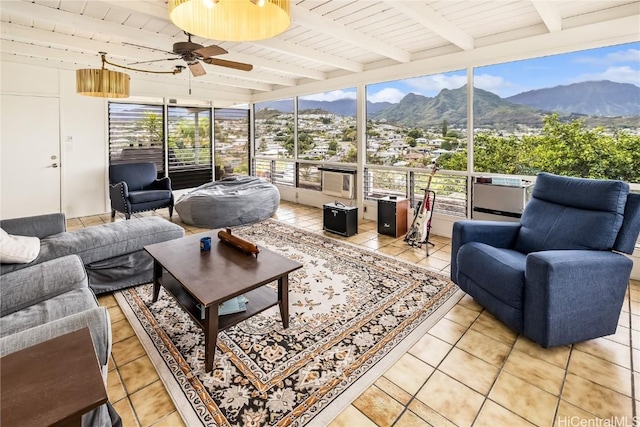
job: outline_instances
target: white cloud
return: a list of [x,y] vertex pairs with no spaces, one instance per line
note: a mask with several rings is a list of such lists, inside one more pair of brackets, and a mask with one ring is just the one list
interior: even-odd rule
[[389,88],[385,88],[376,93],[367,95],[367,100],[371,102],[383,102],[398,103],[405,95],[403,92],[395,88]]
[[466,75],[454,75],[436,74],[427,76],[419,77],[406,80],[405,83],[410,86],[426,92],[438,92],[444,89],[456,89],[466,84],[467,79]]
[[327,92],[315,94],[305,96],[301,96],[300,99],[306,100],[323,101],[333,101],[343,99],[356,99],[356,91],[350,91],[336,90]]
[[603,65],[619,63],[627,63],[629,62],[636,63],[640,62],[640,50],[636,49],[628,49],[609,53],[605,57],[591,56],[582,56],[575,59],[573,62],[599,65]]
[[608,80],[620,83],[629,83],[640,86],[640,70],[627,66],[620,66],[618,67],[609,67],[604,71],[596,73],[587,73],[577,76],[570,81],[570,83],[574,83],[586,81],[593,81]]
[[502,97],[509,96],[522,90],[517,84],[507,81],[502,77],[488,74],[476,74],[474,77],[474,87],[489,91]]

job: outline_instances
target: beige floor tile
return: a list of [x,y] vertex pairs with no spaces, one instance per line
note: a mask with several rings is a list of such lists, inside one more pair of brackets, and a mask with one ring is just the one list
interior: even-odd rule
[[160,379],[148,356],[146,355],[120,366],[118,368],[124,385],[128,393],[131,394],[152,383]]
[[388,245],[381,247],[378,250],[378,251],[387,255],[394,256],[398,255],[400,253],[404,252],[405,249]]
[[601,418],[611,418],[615,416],[619,417],[624,416],[631,417],[632,413],[632,400],[628,397],[569,372],[566,377],[562,393],[561,398],[571,404]]
[[512,427],[516,426],[521,427],[532,427],[535,425],[530,423],[521,417],[490,400],[487,400],[484,404],[474,424],[477,427],[485,427],[489,426],[494,427]]
[[409,353],[415,356],[419,359],[436,368],[454,346],[430,334],[425,334],[409,351]]
[[114,361],[112,356],[110,354],[108,361],[108,371],[112,371],[112,370],[116,369],[116,365]]
[[441,318],[429,331],[429,334],[433,335],[450,344],[456,344],[462,335],[466,332],[467,328],[457,323],[445,318]]
[[456,347],[451,351],[440,365],[438,369],[472,389],[484,395],[488,393],[498,374],[499,368],[484,361]]
[[466,294],[465,294],[463,298],[458,302],[458,305],[460,305],[468,309],[480,312],[484,310],[484,308],[473,299],[470,295]]
[[379,249],[385,245],[376,239],[371,239],[362,243],[361,246],[372,250],[376,250]]
[[85,227],[88,226],[99,225],[104,223],[104,222],[100,216],[96,215],[97,216],[91,216],[83,217],[79,218],[82,223]]
[[521,351],[539,359],[547,362],[555,366],[565,369],[568,363],[571,348],[568,346],[562,346],[550,348],[544,348],[526,337],[521,335],[518,338],[513,348]]
[[414,413],[410,411],[405,411],[394,425],[394,427],[430,427],[431,425]]
[[114,403],[113,402],[113,407],[120,417],[121,418],[123,427],[138,427],[140,426],[135,415],[129,399],[123,399],[119,401]]
[[499,376],[489,395],[490,399],[534,424],[544,426],[550,425],[553,420],[558,398],[514,376],[507,372],[503,371]]
[[425,253],[421,251],[415,251],[411,249],[410,250],[406,250],[395,256],[399,259],[413,263],[417,263],[422,260],[426,258],[426,253]]
[[163,418],[176,410],[174,405],[161,381],[158,381],[130,395],[130,399],[141,426],[144,427],[151,425],[158,420]]
[[97,299],[100,306],[109,308],[112,307],[118,306],[118,303],[113,294],[108,293],[110,294],[104,294],[97,296]]
[[431,366],[410,354],[403,354],[393,366],[384,373],[385,377],[404,390],[409,393],[414,394],[420,389],[434,370]]
[[397,401],[406,406],[410,401],[414,395],[409,393],[388,379],[382,376],[375,381],[374,385],[393,398]]
[[404,406],[375,386],[371,386],[355,399],[352,405],[374,422],[378,426],[391,426],[404,410]]
[[456,425],[449,420],[444,417],[436,411],[420,401],[415,399],[410,402],[408,409],[433,426],[444,427],[456,427]]
[[621,310],[618,321],[618,325],[623,327],[630,328],[631,326],[631,321],[630,317],[634,316],[627,312],[622,312]]
[[329,423],[328,427],[376,427],[376,424],[373,422],[365,415],[352,405],[351,405],[343,411],[333,420]]
[[128,320],[124,319],[116,322],[112,322],[112,342],[115,343],[119,342],[127,338],[135,336],[135,333]]
[[[611,335],[609,335],[603,338],[625,345],[629,345],[629,339],[630,333],[630,329],[622,326],[618,326],[615,333]],[[634,348],[640,348],[640,342],[638,342],[640,336],[637,331],[631,331],[633,339],[633,344]]]
[[459,304],[456,305],[446,313],[444,317],[457,323],[461,324],[462,326],[469,327],[476,319],[480,314],[479,312],[469,309]]
[[112,323],[118,322],[122,320],[126,320],[126,318],[120,307],[116,305],[108,308],[109,316],[111,320]]
[[146,354],[144,349],[137,338],[134,336],[113,344],[112,349],[112,356],[117,366],[119,367],[125,364]]
[[429,253],[429,257],[432,257],[446,262],[449,263],[451,262],[451,254],[449,250],[449,252],[441,250],[433,250],[433,248],[430,248]]
[[107,392],[109,401],[113,403],[117,402],[127,396],[126,390],[124,388],[118,371],[113,371],[108,373],[107,380]]
[[559,396],[565,374],[565,370],[518,350],[514,349],[510,354],[504,366],[504,370],[521,379],[531,384],[556,396]]
[[571,354],[568,371],[598,384],[630,397],[632,396],[631,371],[628,369],[580,351],[574,349]]
[[631,354],[630,347],[604,338],[599,338],[574,344],[573,349],[584,352],[610,362],[629,369],[631,368]]
[[470,388],[437,370],[429,379],[425,385],[416,396],[421,402],[437,411],[441,415],[459,426],[470,426],[479,410],[484,400],[484,396]]
[[554,423],[555,427],[569,426],[573,425],[580,426],[597,426],[599,421],[602,425],[603,420],[590,413],[579,408],[563,400],[561,400],[559,404],[558,409]]
[[468,329],[457,344],[456,347],[461,349],[495,366],[500,367],[503,365],[504,361],[511,350],[511,346],[488,337],[476,331]]
[[177,411],[176,411],[163,418],[151,425],[154,427],[187,427],[180,415]]
[[489,314],[489,313],[484,310],[471,327],[472,330],[479,332],[489,337],[511,346],[515,341],[517,337],[517,334],[507,327],[507,326],[497,319]]
[[[630,321],[631,325],[631,329],[636,331],[640,330],[640,315],[638,314],[631,314],[631,319]],[[625,326],[626,327],[627,326],[623,325],[621,326]]]
[[417,262],[418,265],[425,267],[429,267],[437,270],[441,270],[449,266],[450,262],[435,258],[429,256]]

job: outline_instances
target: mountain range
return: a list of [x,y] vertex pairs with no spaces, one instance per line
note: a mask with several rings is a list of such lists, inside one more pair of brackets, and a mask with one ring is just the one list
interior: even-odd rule
[[[617,117],[630,117],[640,115],[640,87],[631,84],[606,81],[591,81],[529,91],[505,98],[484,90],[474,87],[474,125],[479,126],[491,126],[512,127],[518,124],[534,126],[539,126],[543,115],[556,112],[564,117],[593,116],[600,125],[604,118]],[[466,85],[456,89],[444,89],[434,97],[428,97],[412,93],[408,94],[397,103],[382,102],[378,103],[367,102],[367,119],[384,120],[403,125],[424,127],[438,125],[446,119],[449,124],[465,126],[467,118],[467,92]],[[320,110],[344,116],[355,116],[355,101],[351,99],[342,99],[334,101],[315,101],[299,99],[299,111],[312,110],[316,113]],[[260,103],[260,108],[267,108],[284,112],[292,112],[293,104],[291,100]]]

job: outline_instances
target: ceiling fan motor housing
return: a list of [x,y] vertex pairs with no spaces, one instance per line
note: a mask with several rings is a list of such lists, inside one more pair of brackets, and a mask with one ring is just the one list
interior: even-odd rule
[[203,46],[199,44],[191,42],[177,42],[173,44],[173,52],[179,55],[189,55],[195,50],[203,48]]

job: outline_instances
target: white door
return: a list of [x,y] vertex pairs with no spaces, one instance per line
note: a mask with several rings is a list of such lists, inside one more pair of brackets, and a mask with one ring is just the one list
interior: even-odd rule
[[59,123],[60,111],[59,98],[9,95],[0,96],[0,166],[0,215],[2,219],[57,212],[61,212],[60,132]]

